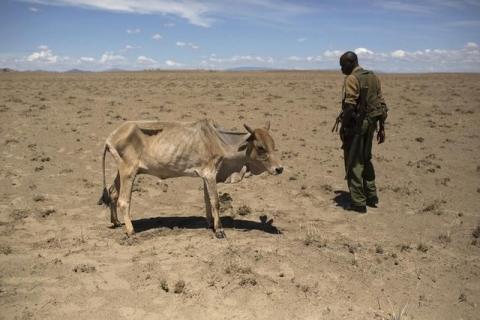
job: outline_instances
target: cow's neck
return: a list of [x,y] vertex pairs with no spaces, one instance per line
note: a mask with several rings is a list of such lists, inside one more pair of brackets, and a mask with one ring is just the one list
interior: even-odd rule
[[246,151],[235,152],[229,153],[224,155],[222,162],[218,170],[217,177],[217,181],[220,182],[233,183],[241,181],[246,173],[249,171],[247,162]]

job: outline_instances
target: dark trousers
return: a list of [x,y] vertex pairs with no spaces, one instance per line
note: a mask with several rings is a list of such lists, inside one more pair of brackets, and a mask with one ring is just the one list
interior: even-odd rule
[[366,206],[366,199],[371,199],[377,197],[377,192],[375,182],[375,173],[373,165],[371,161],[372,155],[372,147],[373,139],[376,128],[376,119],[372,119],[367,117],[360,125],[350,129],[351,134],[347,134],[344,138],[343,144],[345,165],[346,174],[346,178],[351,197],[352,205],[361,206]]

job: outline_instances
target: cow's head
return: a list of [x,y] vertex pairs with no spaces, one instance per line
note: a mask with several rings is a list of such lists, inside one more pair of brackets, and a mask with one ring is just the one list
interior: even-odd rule
[[269,121],[264,128],[259,128],[254,130],[244,123],[245,128],[250,134],[250,135],[246,142],[241,148],[246,149],[246,156],[249,169],[253,174],[258,174],[267,171],[271,174],[278,175],[283,172],[283,168],[277,159],[275,145],[273,138],[269,135],[270,123]]

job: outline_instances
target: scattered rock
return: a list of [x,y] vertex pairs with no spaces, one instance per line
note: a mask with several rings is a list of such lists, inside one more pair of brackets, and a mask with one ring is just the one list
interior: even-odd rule
[[167,281],[164,279],[163,278],[160,282],[160,288],[166,292],[169,292],[169,289]]
[[28,217],[30,213],[27,209],[14,209],[10,215],[14,220],[20,220]]
[[479,237],[480,239],[480,225],[476,225],[478,226],[472,231],[472,235],[473,237],[478,239]]
[[333,192],[333,187],[331,185],[327,184],[323,184],[322,186],[321,184],[321,189],[322,189],[327,192]]
[[42,195],[35,195],[33,198],[34,201],[37,202],[41,202],[46,200],[46,198]]
[[221,193],[219,196],[220,208],[220,212],[222,213],[228,211],[233,211],[232,201],[233,201],[232,197],[227,193]]
[[424,243],[422,242],[417,245],[417,250],[422,252],[425,253],[428,251],[428,246]]
[[451,242],[451,237],[449,232],[445,233],[447,234],[440,234],[438,238],[440,242],[441,242],[444,247],[449,243]]
[[430,204],[426,206],[422,209],[422,212],[425,213],[429,212],[433,213],[437,215],[441,215],[443,212],[440,207],[441,207],[441,205],[446,203],[446,201],[444,200],[435,200]]
[[45,208],[40,211],[40,216],[43,218],[47,217],[53,213],[54,213],[57,211],[53,208]]
[[96,270],[95,266],[87,264],[82,264],[75,266],[73,269],[74,272],[79,273],[92,273],[96,271]]
[[2,245],[1,247],[0,245],[0,253],[6,255],[11,254],[12,252],[12,251],[11,247],[6,245]]
[[174,292],[175,294],[179,294],[185,292],[185,282],[182,280],[178,280],[180,281],[177,281],[174,288]]
[[246,205],[244,205],[240,206],[237,210],[237,214],[239,214],[241,216],[245,216],[250,214],[251,213],[251,209],[250,207]]
[[242,287],[249,286],[256,286],[257,284],[257,280],[251,277],[245,277],[247,278],[243,278],[239,281],[239,285]]

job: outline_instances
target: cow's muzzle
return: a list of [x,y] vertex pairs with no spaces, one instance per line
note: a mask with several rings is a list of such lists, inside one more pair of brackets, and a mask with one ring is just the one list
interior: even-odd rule
[[270,171],[272,172],[271,173],[274,175],[278,175],[282,174],[283,171],[283,167],[282,166],[278,166],[271,169],[274,169]]

